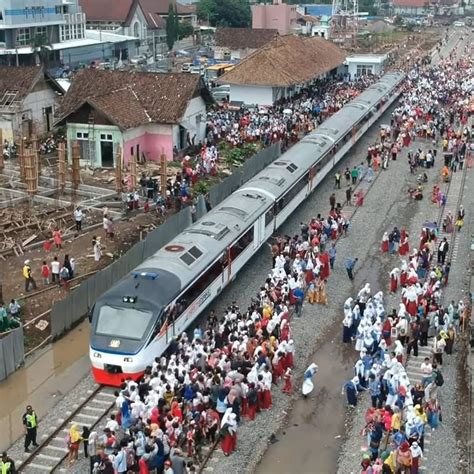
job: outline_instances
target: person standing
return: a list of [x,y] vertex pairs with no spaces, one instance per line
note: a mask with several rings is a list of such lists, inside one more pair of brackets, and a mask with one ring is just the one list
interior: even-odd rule
[[0,473],[3,474],[14,474],[16,471],[14,461],[8,456],[7,452],[3,452],[2,454],[2,458],[0,462]]
[[59,284],[60,279],[59,274],[60,276],[60,270],[61,268],[60,263],[57,256],[56,255],[51,263],[51,265],[52,283],[57,283]]
[[444,265],[447,253],[448,253],[449,249],[449,245],[445,236],[438,247],[438,252],[437,257],[438,263],[442,264]]
[[335,208],[336,204],[336,196],[333,192],[329,198],[329,202],[331,210],[332,212]]
[[30,286],[32,286],[34,291],[38,288],[35,281],[32,276],[32,270],[30,264],[30,260],[25,260],[23,268],[23,275],[25,282],[25,292],[29,292]]
[[358,258],[353,259],[349,258],[345,260],[345,266],[349,279],[352,281],[354,278],[353,274],[354,268],[358,260]]
[[332,243],[330,248],[328,250],[330,266],[331,269],[333,269],[337,253],[337,249],[336,248],[335,243]]
[[350,185],[348,189],[346,189],[346,201],[347,205],[351,205],[352,195],[352,188]]
[[335,180],[335,188],[340,189],[341,189],[341,174],[338,170],[335,174],[334,178]]
[[357,184],[357,182],[359,175],[359,171],[357,167],[355,166],[354,166],[351,172],[351,176],[352,182],[353,185]]
[[79,233],[82,229],[82,223],[83,215],[82,211],[80,207],[77,207],[74,212],[74,218],[76,226],[76,229]]
[[345,168],[344,174],[346,182],[346,186],[349,186],[351,182],[351,173],[348,167]]
[[47,286],[50,284],[49,275],[50,277],[50,269],[46,261],[43,261],[42,264],[41,272],[41,276],[43,280],[44,285]]
[[26,406],[26,412],[23,416],[23,422],[25,434],[25,438],[24,443],[25,452],[30,452],[29,449],[30,443],[35,447],[39,447],[36,441],[37,435],[37,429],[38,423],[37,416],[31,405]]
[[56,227],[52,234],[53,240],[57,250],[62,248],[62,236],[61,231],[60,229]]
[[96,262],[100,261],[102,254],[102,250],[101,246],[100,237],[93,237],[93,245],[94,259]]

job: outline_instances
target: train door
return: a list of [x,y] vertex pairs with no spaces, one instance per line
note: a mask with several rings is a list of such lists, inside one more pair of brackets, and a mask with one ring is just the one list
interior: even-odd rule
[[254,249],[257,249],[265,240],[265,215],[259,217],[259,219],[255,222],[254,227],[254,236],[253,245]]

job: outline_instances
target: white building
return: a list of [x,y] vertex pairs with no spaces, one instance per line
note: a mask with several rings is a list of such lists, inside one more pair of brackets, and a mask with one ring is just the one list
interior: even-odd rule
[[41,68],[36,66],[18,67],[0,66],[0,127],[3,139],[10,142],[19,136],[27,136],[33,133],[40,135],[49,131],[53,128],[55,109],[59,100],[64,92],[58,83],[47,73]]
[[384,70],[384,66],[386,62],[388,57],[387,55],[365,54],[349,56],[346,59],[346,63],[348,67],[348,72],[351,78],[370,74],[377,75],[382,74]]

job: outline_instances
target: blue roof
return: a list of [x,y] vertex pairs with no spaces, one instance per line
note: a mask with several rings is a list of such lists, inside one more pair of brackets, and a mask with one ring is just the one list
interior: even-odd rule
[[332,6],[330,5],[326,5],[322,4],[324,5],[310,5],[306,6],[306,13],[307,15],[316,16],[332,16]]

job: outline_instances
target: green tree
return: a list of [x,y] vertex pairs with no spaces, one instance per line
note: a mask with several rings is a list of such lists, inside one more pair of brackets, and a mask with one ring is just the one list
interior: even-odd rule
[[178,37],[178,19],[174,9],[173,5],[170,3],[166,20],[166,40],[168,48],[171,51]]
[[190,22],[186,21],[181,21],[178,26],[179,38],[184,38],[193,35],[194,31],[194,28]]
[[201,0],[198,6],[198,17],[203,20],[208,20],[211,26],[247,27],[249,27],[251,23],[251,12],[248,0]]

